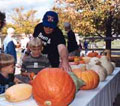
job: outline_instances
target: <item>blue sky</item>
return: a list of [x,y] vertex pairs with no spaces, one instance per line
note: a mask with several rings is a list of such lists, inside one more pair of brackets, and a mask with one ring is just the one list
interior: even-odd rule
[[14,8],[23,7],[26,9],[24,10],[28,10],[33,9],[38,11],[36,14],[37,18],[42,18],[45,12],[49,10],[53,7],[54,3],[54,0],[0,0],[0,11],[5,12],[7,17],[6,21],[11,21],[9,19],[9,15],[13,10]]

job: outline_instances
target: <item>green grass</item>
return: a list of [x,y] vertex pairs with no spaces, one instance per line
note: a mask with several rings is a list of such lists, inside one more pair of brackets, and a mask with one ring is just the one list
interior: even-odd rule
[[[116,40],[112,41],[112,48],[119,49],[120,49],[120,40]],[[101,40],[103,41],[96,42],[96,43],[98,47],[99,48],[103,48],[104,44],[105,46],[105,41]],[[91,41],[90,44],[92,43]]]

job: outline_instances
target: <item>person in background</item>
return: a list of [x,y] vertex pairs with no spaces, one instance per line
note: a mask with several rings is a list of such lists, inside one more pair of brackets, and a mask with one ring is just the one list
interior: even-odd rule
[[[33,37],[38,37],[42,40],[43,44],[43,49],[42,53],[47,54],[52,67],[59,67],[60,63],[61,65],[61,69],[62,68],[66,71],[71,71],[71,68],[68,61],[68,53],[67,49],[65,45],[65,40],[62,32],[58,27],[57,25],[59,21],[58,16],[58,14],[56,12],[52,11],[48,11],[44,14],[43,18],[43,22],[38,24],[35,28],[34,30]],[[60,62],[61,59],[61,63]]]
[[64,25],[65,30],[67,33],[68,40],[67,41],[67,47],[69,52],[69,56],[79,56],[80,55],[79,48],[79,47],[76,40],[75,35],[71,27],[71,24],[67,22],[65,22]]
[[1,30],[5,24],[5,21],[6,17],[4,12],[3,14],[0,10],[0,32]]
[[37,74],[38,72],[44,68],[49,67],[50,67],[50,65],[49,61],[47,57],[41,53],[42,49],[43,49],[42,42],[39,38],[35,38],[31,40],[28,45],[29,45],[30,51],[31,51],[30,54],[31,55],[29,55],[25,58],[23,60],[21,70],[21,75],[23,75],[19,77],[19,75],[18,78],[20,78],[23,82],[28,83],[30,79],[30,74],[33,73]]
[[21,68],[23,60],[28,56],[30,55],[30,54],[29,41],[26,46],[26,48],[21,51],[21,56],[19,61],[17,65],[18,68]]
[[11,86],[15,84],[16,83],[21,83],[21,81],[16,78],[13,73],[14,73],[14,64],[15,60],[14,62],[14,57],[8,54],[2,53],[0,55],[0,94],[5,92],[5,88],[6,89]]
[[22,55],[21,58],[23,62],[23,59],[30,55],[31,50],[30,52],[29,42],[28,42],[25,49],[22,51]]
[[88,50],[88,41],[85,39],[84,43],[85,55],[87,54]]
[[[3,14],[0,10],[0,32],[5,24],[5,21],[6,17],[4,12]],[[0,53],[4,52],[3,51],[2,42],[1,36],[0,38]]]
[[17,62],[17,58],[16,47],[13,40],[12,36],[14,35],[15,30],[14,29],[10,27],[10,28],[7,29],[7,35],[4,40],[3,42],[4,52],[4,53],[9,54],[13,56],[15,60],[15,64]]
[[22,50],[23,52],[26,48],[29,41],[30,41],[29,36],[26,36],[28,35],[24,33],[22,34],[21,45]]
[[80,55],[81,57],[81,52],[83,48],[82,46],[82,42],[83,41],[79,40],[79,47]]

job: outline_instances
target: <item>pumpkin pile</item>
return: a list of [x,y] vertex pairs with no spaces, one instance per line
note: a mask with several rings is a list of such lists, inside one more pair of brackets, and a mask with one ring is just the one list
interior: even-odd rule
[[68,59],[71,66],[71,64],[76,65],[81,64],[85,64],[85,61],[84,61],[82,56],[78,57],[80,56],[69,56]]
[[74,98],[77,91],[81,89],[82,90],[90,90],[98,87],[100,81],[104,81],[108,75],[112,74],[113,71],[115,67],[115,63],[108,60],[107,56],[101,56],[100,57],[97,52],[91,51],[85,58],[84,56],[82,57],[75,56],[69,57],[69,60],[73,62],[75,64],[71,64],[72,72],[67,72],[60,68],[47,68],[43,69],[36,75],[33,73],[30,74],[30,78],[31,80],[32,86],[28,84],[18,84],[11,87],[6,90],[5,95],[6,99],[11,102],[17,102],[25,100],[29,98],[33,94],[34,99],[35,99],[39,106],[67,106],[71,103]]
[[101,55],[102,56],[97,55],[99,56],[95,55],[98,57],[90,57],[86,56],[81,58],[85,61],[85,64],[77,64],[71,65],[72,70],[76,69],[80,70],[82,67],[86,67],[87,70],[92,70],[96,72],[99,76],[100,81],[104,81],[107,77],[108,75],[112,74],[114,70],[116,65],[115,64],[115,63],[110,61],[107,56]]
[[33,96],[36,101],[39,105],[40,106],[68,106],[74,98],[75,97],[76,89],[75,85],[72,79],[69,74],[65,71],[59,68],[44,68],[46,69],[42,69],[37,75],[33,81]]

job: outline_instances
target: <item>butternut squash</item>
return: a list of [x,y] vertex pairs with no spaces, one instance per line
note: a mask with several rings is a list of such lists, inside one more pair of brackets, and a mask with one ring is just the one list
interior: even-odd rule
[[7,101],[12,102],[19,102],[27,99],[30,98],[31,94],[32,96],[32,86],[29,84],[18,84],[14,85],[9,88],[5,91],[5,97]]

